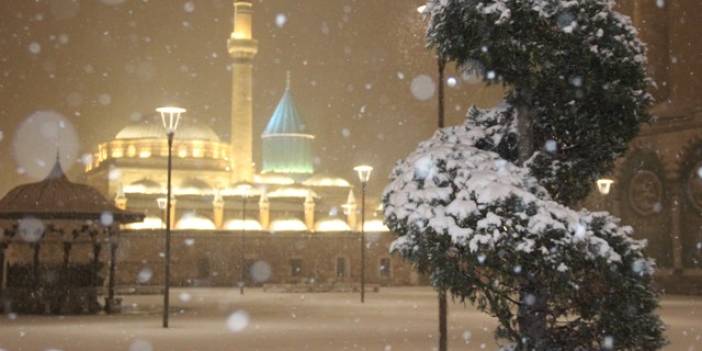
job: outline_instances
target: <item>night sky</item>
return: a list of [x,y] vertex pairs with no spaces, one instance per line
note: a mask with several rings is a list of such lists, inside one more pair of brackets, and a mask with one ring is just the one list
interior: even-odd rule
[[[54,111],[66,118],[77,132],[74,139],[68,130],[59,135],[75,141],[76,151],[60,142],[74,165],[69,171],[72,178],[80,180],[82,175],[81,156],[92,151],[97,143],[111,139],[123,126],[146,117],[158,106],[170,103],[189,109],[186,118],[209,124],[227,142],[229,138],[231,76],[226,45],[232,26],[232,0],[2,0],[0,4],[0,129],[0,195],[19,183],[35,180],[28,168],[49,169],[56,147],[55,134],[36,132],[18,135],[21,126],[36,111]],[[293,95],[310,131],[317,136],[315,148],[319,159],[318,171],[356,180],[351,167],[359,163],[369,163],[378,169],[370,186],[372,191],[380,192],[392,165],[433,132],[436,124],[436,95],[421,101],[411,89],[415,79],[420,95],[426,91],[421,75],[436,76],[433,54],[424,47],[422,18],[415,10],[423,1],[311,0],[255,0],[254,35],[259,41],[259,53],[255,61],[254,92],[255,136],[260,134],[284,90],[286,70],[291,70]],[[474,102],[488,107],[499,99],[499,90],[476,83],[475,77],[463,76],[450,69],[447,78],[455,77],[447,89],[447,117],[450,124],[461,122],[468,106]],[[260,144],[256,138],[254,159],[260,163]],[[30,149],[41,157],[27,157],[23,149]]]

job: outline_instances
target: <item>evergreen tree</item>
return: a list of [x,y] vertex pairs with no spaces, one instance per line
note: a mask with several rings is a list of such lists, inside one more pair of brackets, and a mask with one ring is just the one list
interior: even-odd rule
[[504,105],[485,111],[471,108],[465,125],[442,129],[396,166],[384,196],[386,222],[399,236],[391,249],[414,262],[420,271],[431,275],[433,285],[469,301],[499,320],[496,338],[515,350],[655,350],[665,344],[662,324],[655,312],[658,297],[651,287],[654,263],[642,253],[645,243],[632,239],[632,228],[620,226],[617,219],[603,213],[577,212],[566,207],[585,197],[599,174],[607,172],[649,116],[650,96],[645,92],[646,84],[644,49],[628,19],[614,11],[612,0],[430,0],[425,11],[430,17],[428,41],[441,57],[465,67],[482,69],[487,83],[503,83],[508,89]]

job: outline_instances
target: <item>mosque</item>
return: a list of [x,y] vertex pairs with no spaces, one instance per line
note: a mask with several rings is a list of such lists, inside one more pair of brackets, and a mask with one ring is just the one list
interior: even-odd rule
[[[173,150],[174,157],[172,227],[178,230],[231,230],[323,232],[334,231],[355,231],[359,229],[358,208],[351,183],[347,179],[315,173],[313,146],[315,135],[308,131],[303,117],[296,107],[289,72],[285,91],[260,138],[254,136],[252,102],[253,60],[257,52],[257,42],[252,36],[253,5],[247,1],[235,1],[234,29],[228,41],[228,50],[232,58],[233,79],[230,141],[226,142],[205,123],[195,123],[186,115],[176,132]],[[92,163],[86,169],[88,182],[116,201],[117,207],[148,213],[145,222],[131,225],[132,229],[162,229],[164,215],[158,204],[165,201],[167,143],[160,119],[147,119],[125,127],[110,141],[100,144],[94,154]],[[261,143],[263,157],[258,173],[253,158],[254,142]],[[370,231],[384,230],[381,221],[366,223]]]
[[[196,123],[186,115],[176,131],[173,147],[173,167],[171,223],[173,229],[172,282],[177,285],[196,286],[276,283],[285,284],[315,283],[310,285],[354,289],[361,275],[360,204],[356,200],[351,180],[315,172],[314,133],[308,129],[295,104],[290,73],[287,78],[285,91],[262,133],[258,137],[253,130],[252,88],[254,59],[259,49],[252,32],[253,6],[250,0],[234,0],[234,27],[227,43],[232,62],[231,139],[226,142],[206,124]],[[142,222],[126,225],[119,240],[117,286],[158,286],[163,278],[163,250],[168,146],[161,120],[152,117],[122,128],[112,140],[97,145],[92,162],[85,169],[87,183],[113,199],[118,209],[147,214]],[[420,280],[408,264],[389,254],[388,248],[393,239],[375,209],[370,209],[364,227],[368,243],[366,247],[366,282],[373,284],[413,284]],[[262,147],[262,159],[258,170],[253,159],[254,142]]]

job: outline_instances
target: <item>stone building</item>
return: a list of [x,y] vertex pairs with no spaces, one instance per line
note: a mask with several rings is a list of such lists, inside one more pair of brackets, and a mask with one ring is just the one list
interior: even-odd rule
[[685,292],[702,292],[702,94],[702,41],[698,39],[696,25],[702,21],[702,4],[693,0],[671,1],[644,1],[628,0],[621,3],[622,10],[630,15],[648,49],[649,71],[656,84],[652,92],[657,101],[652,111],[656,118],[651,124],[644,127],[626,155],[618,161],[615,171],[609,176],[614,182],[610,193],[604,196],[595,191],[585,203],[588,208],[609,210],[622,218],[623,222],[634,227],[638,236],[649,241],[648,251],[657,261],[660,269],[659,278],[669,290]]

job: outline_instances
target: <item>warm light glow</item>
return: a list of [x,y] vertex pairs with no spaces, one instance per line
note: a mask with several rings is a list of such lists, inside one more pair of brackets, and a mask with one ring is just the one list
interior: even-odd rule
[[178,221],[176,225],[176,229],[181,230],[215,230],[216,228],[215,224],[211,219],[193,214],[186,214]]
[[254,175],[254,182],[259,184],[282,185],[291,185],[295,183],[295,180],[289,177],[280,175]]
[[178,151],[178,157],[183,158],[187,157],[188,153],[186,147],[182,146],[184,147],[180,147]]
[[350,183],[346,180],[342,178],[326,177],[316,178],[318,177],[313,177],[303,182],[303,185],[307,186],[326,187],[351,187]]
[[231,188],[222,189],[220,192],[222,196],[229,196],[248,197],[260,195],[261,191],[249,184],[239,184]]
[[381,219],[371,219],[373,220],[366,221],[364,225],[364,232],[389,232],[389,228],[385,225]]
[[373,170],[373,167],[366,165],[361,165],[353,168],[358,173],[359,179],[362,183],[366,183],[369,181],[371,174]]
[[417,10],[420,14],[424,14],[426,10],[426,5],[422,5],[418,7],[417,6]]
[[603,195],[607,195],[611,192],[611,187],[614,182],[613,180],[605,178],[603,178],[597,180],[597,187],[599,192]]
[[348,224],[348,223],[343,220],[336,218],[331,218],[333,219],[328,219],[317,222],[314,229],[318,232],[342,232],[347,231],[345,232],[351,231],[351,229]]
[[178,127],[182,114],[187,111],[183,108],[171,106],[165,107],[160,107],[155,110],[160,113],[164,129],[166,129],[167,133],[174,133]]
[[124,156],[124,152],[123,149],[119,148],[115,148],[117,149],[113,149],[111,155],[112,158],[120,158]]
[[139,157],[142,158],[149,158],[151,155],[151,150],[149,149],[142,149],[139,153]]
[[223,229],[235,231],[239,230],[256,231],[260,231],[263,229],[261,223],[254,219],[248,219],[244,222],[243,220],[239,219],[233,219],[226,222]]
[[302,220],[295,218],[288,219],[282,219],[276,220],[271,223],[270,227],[271,232],[284,232],[289,231],[287,232],[307,231],[308,229],[304,222]]
[[152,216],[147,216],[143,222],[133,223],[126,225],[125,228],[129,230],[148,230],[161,229],[164,227],[164,223],[162,219],[158,217]]
[[271,192],[267,194],[269,198],[306,198],[311,195],[312,197],[316,198],[318,197],[316,193],[308,189],[302,188],[287,187],[285,188],[281,188]]
[[136,155],[136,147],[133,145],[129,145],[127,149],[127,153],[128,157],[135,157]]

